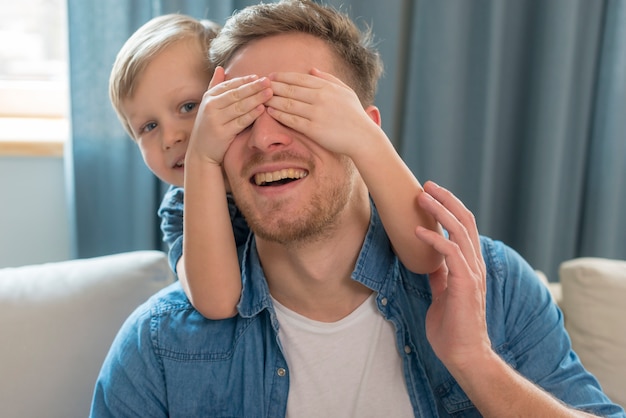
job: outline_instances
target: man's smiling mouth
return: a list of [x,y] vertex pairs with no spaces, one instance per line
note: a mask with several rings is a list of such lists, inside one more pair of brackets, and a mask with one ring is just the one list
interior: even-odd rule
[[252,181],[258,186],[275,186],[285,184],[290,182],[296,180],[306,177],[308,175],[308,171],[301,169],[288,168],[290,169],[285,169],[279,170],[272,172],[260,173],[253,175]]

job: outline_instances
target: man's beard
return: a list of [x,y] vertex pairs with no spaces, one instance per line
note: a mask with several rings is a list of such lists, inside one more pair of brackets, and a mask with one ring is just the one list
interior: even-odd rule
[[257,208],[254,202],[237,193],[237,190],[233,190],[233,195],[237,205],[253,233],[259,238],[268,241],[291,246],[319,240],[331,235],[339,221],[340,215],[347,205],[352,197],[356,169],[350,159],[344,156],[340,156],[340,161],[344,169],[339,179],[327,177],[321,178],[318,187],[308,201],[298,208],[293,207],[293,201],[289,200],[292,209],[288,212],[283,208],[285,203],[279,200],[272,203],[271,207],[265,207],[262,211]]

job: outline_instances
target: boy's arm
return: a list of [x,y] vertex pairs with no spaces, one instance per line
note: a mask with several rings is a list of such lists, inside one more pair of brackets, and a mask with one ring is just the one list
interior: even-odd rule
[[[161,229],[163,233],[163,240],[168,246],[168,261],[172,269],[178,276],[182,286],[189,298],[192,300],[194,295],[199,296],[202,291],[197,289],[192,293],[189,289],[187,277],[185,270],[185,263],[183,255],[183,219],[184,191],[182,187],[170,186],[164,197],[158,212],[158,214],[161,219]],[[247,226],[234,204],[231,197],[228,203],[228,209],[236,244],[240,245],[244,242],[248,232]],[[211,316],[210,310],[202,309],[201,305],[196,307],[206,317]],[[212,315],[217,319],[222,316],[232,316],[230,315]],[[219,198],[215,201],[219,204]],[[199,305],[202,302],[194,302]]]
[[235,241],[227,203],[225,186],[221,166],[205,160],[197,153],[188,152],[185,162],[185,215],[183,221],[183,254],[177,266],[179,280],[194,307],[207,318],[220,319],[234,316],[241,291],[241,279]]
[[434,218],[417,204],[417,198],[423,191],[422,186],[398,154],[390,141],[381,129],[371,129],[371,136],[360,138],[363,142],[356,147],[351,157],[364,180],[375,204],[395,252],[404,265],[410,270],[416,273],[429,273],[437,269],[444,258],[431,246],[420,240],[416,239],[415,228],[419,226],[441,233],[441,228]]
[[228,207],[225,182],[221,164],[224,154],[237,134],[255,120],[265,109],[263,104],[271,95],[268,81],[251,76],[225,81],[223,68],[218,67],[200,105],[191,135],[185,159],[185,176],[184,180],[185,200],[183,227],[183,255],[177,265],[178,277],[190,301],[199,312],[209,319],[222,319],[234,316],[241,291],[241,278],[235,240]]
[[352,89],[330,74],[313,69],[310,75],[295,73],[276,73],[271,76],[274,96],[268,103],[268,112],[280,122],[304,134],[328,150],[349,156],[354,162],[369,190],[396,253],[406,267],[415,273],[428,273],[434,271],[441,263],[443,258],[433,247],[415,238],[415,230],[418,225],[442,234],[441,229],[433,217],[417,205],[417,199],[422,190],[420,183],[402,160],[381,128],[380,114],[376,106],[369,106],[365,109]]

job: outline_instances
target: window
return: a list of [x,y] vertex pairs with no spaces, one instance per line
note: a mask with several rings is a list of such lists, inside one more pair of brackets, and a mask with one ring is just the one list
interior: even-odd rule
[[69,107],[66,0],[15,0],[4,4],[0,11],[0,155],[63,155],[63,143],[69,135],[68,111]]

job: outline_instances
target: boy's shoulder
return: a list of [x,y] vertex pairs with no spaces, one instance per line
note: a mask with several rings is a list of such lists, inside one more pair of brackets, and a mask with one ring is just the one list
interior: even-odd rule
[[157,317],[170,314],[177,311],[194,310],[193,306],[185,294],[179,281],[176,281],[160,290],[151,296],[137,307],[131,315],[127,318],[127,322],[137,327],[142,327],[142,324],[149,324]]
[[182,187],[174,186],[170,186],[163,196],[161,203],[157,212],[158,216],[162,218],[175,217],[181,217],[184,209],[184,191]]
[[184,189],[178,186],[170,185],[166,191],[163,198],[163,202],[169,201],[175,203],[183,203],[184,199]]
[[177,281],[162,289],[149,298],[144,304],[146,311],[150,311],[150,316],[161,315],[168,312],[175,311],[194,309],[193,306],[186,295],[179,281]]

